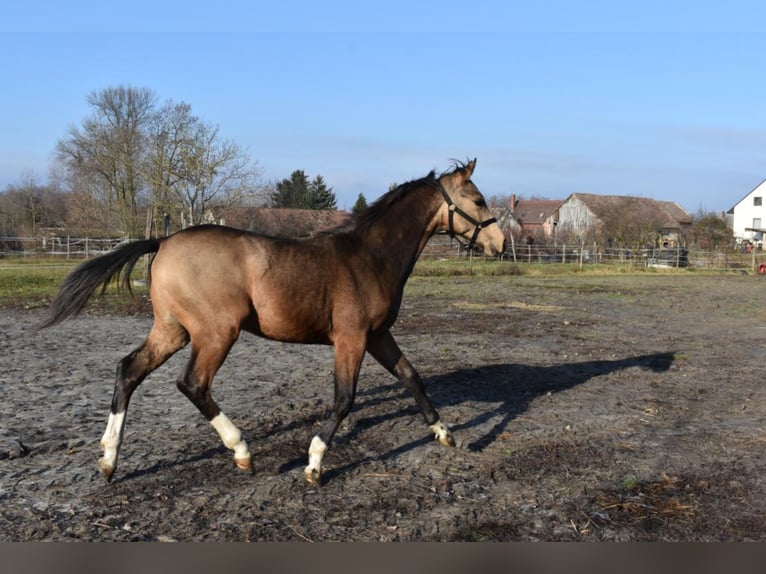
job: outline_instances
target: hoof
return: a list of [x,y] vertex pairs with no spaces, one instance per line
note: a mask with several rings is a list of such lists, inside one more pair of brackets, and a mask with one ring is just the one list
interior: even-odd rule
[[115,471],[115,467],[112,466],[106,463],[103,459],[99,459],[98,464],[99,469],[104,478],[106,479],[107,483],[111,482],[113,475]]
[[241,470],[246,471],[253,472],[253,466],[252,459],[249,457],[245,458],[235,458],[234,460],[237,467]]
[[444,436],[437,437],[438,442],[442,445],[451,447],[455,447],[456,443],[452,434],[448,434]]
[[451,432],[449,430],[443,423],[438,422],[430,426],[430,428],[435,434],[435,439],[441,444],[445,446],[451,446],[455,448],[456,444]]
[[321,476],[321,470],[309,467],[306,467],[304,471],[304,476],[307,482],[317,487],[322,487]]

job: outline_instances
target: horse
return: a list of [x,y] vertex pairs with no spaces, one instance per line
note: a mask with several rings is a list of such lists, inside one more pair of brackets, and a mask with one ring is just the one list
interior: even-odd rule
[[166,237],[135,240],[79,265],[64,279],[40,327],[45,329],[81,312],[100,285],[102,292],[112,280],[130,290],[130,274],[140,257],[155,253],[150,268],[150,292],[154,321],[146,339],[118,363],[107,426],[99,444],[104,452],[97,465],[108,483],[115,473],[130,398],[144,378],[191,342],[190,358],[176,385],[218,433],[224,445],[232,451],[237,468],[253,472],[251,452],[239,428],[224,414],[211,396],[211,382],[242,330],[276,341],[334,346],[334,399],[331,413],[310,441],[304,476],[313,485],[321,485],[322,459],[340,425],[353,406],[362,359],[367,352],[410,390],[425,420],[439,444],[455,446],[454,438],[427,396],[420,376],[400,349],[390,330],[397,318],[405,284],[430,236],[443,231],[492,257],[504,251],[505,237],[472,179],[475,160],[457,163],[438,177],[435,172],[392,189],[367,208],[349,225],[301,239],[278,238],[218,225],[192,226]]

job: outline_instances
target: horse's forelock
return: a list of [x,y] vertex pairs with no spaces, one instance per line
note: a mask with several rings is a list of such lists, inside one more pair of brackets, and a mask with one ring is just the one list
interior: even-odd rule
[[439,175],[441,177],[454,174],[454,173],[466,170],[469,160],[463,161],[457,159],[451,158],[450,161],[450,168]]

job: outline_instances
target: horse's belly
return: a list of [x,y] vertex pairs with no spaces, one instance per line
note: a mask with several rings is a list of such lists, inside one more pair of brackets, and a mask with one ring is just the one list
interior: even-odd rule
[[329,344],[328,330],[323,324],[306,318],[297,321],[292,318],[274,316],[268,313],[260,313],[256,312],[243,323],[242,328],[247,331],[266,338],[284,342],[319,344]]

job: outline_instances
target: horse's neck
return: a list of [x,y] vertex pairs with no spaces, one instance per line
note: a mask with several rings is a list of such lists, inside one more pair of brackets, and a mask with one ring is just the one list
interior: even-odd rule
[[391,280],[402,287],[411,272],[418,257],[435,230],[433,220],[438,208],[438,200],[426,190],[419,193],[413,193],[411,197],[403,198],[369,227],[363,239],[372,249],[374,256],[391,275]]

